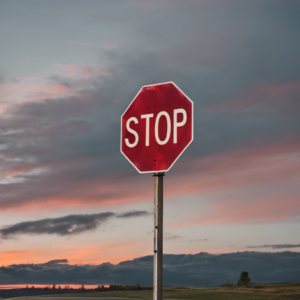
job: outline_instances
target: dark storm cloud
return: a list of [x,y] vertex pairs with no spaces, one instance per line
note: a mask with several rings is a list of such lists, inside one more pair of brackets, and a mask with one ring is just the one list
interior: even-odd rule
[[253,246],[247,246],[248,249],[251,249],[266,248],[278,249],[282,249],[287,248],[285,249],[292,248],[299,248],[300,246],[300,244],[272,244],[274,245],[269,245]]
[[123,218],[130,218],[142,216],[147,216],[151,214],[146,211],[131,211],[120,214],[116,214],[111,212],[100,213],[98,214],[74,215],[70,215],[58,218],[45,219],[34,221],[23,222],[8,226],[4,228],[0,229],[0,237],[3,239],[8,239],[13,237],[17,235],[28,234],[54,234],[62,236],[69,236],[96,229],[105,222],[114,217]]
[[57,264],[64,263],[68,263],[68,260],[66,259],[59,259],[57,260],[52,260],[44,264],[45,265]]
[[[299,90],[283,88],[283,92],[275,95],[260,93],[261,86],[271,89],[300,81],[300,62],[298,58],[300,50],[300,42],[298,37],[299,19],[297,14],[299,3],[291,0],[288,4],[278,1],[256,1],[248,2],[226,1],[218,4],[207,1],[198,1],[186,3],[179,1],[165,1],[162,6],[159,2],[147,9],[134,2],[127,3],[118,12],[118,5],[111,6],[110,13],[115,16],[116,12],[130,25],[137,29],[127,39],[130,45],[125,44],[113,51],[101,51],[102,59],[110,70],[110,75],[93,76],[86,79],[72,79],[53,75],[49,80],[73,89],[81,87],[72,97],[50,98],[43,101],[17,104],[0,117],[0,160],[0,171],[4,174],[14,174],[14,180],[0,185],[0,208],[4,209],[15,205],[45,201],[58,198],[69,200],[80,198],[98,202],[130,196],[132,191],[131,178],[136,172],[122,156],[119,151],[120,125],[120,116],[143,85],[173,80],[195,102],[195,139],[182,158],[200,157],[248,146],[267,145],[287,137],[299,139],[300,119]],[[94,14],[92,24],[102,26],[106,20]],[[146,182],[146,177],[140,177],[135,184],[142,192]],[[239,105],[221,106],[236,98]],[[244,107],[245,97],[256,99]],[[116,183],[110,188],[104,189],[108,180]],[[126,183],[122,189],[118,188],[119,182]]]
[[[267,283],[290,282],[299,280],[300,272],[300,253],[290,252],[269,253],[259,252],[239,252],[235,253],[214,255],[206,253],[200,253],[193,255],[180,254],[180,255],[164,254],[164,284],[174,286],[195,286],[199,287],[208,286],[216,286],[224,284],[228,278],[235,283],[239,279],[240,275],[243,271],[248,271],[252,282],[259,283]],[[4,284],[49,284],[49,282],[59,284],[128,284],[133,285],[138,283],[145,286],[151,286],[153,279],[153,256],[147,256],[128,261],[124,261],[115,265],[108,263],[97,265],[72,265],[66,264],[66,260],[59,260],[44,264],[28,264],[14,265],[0,268],[0,281]]]
[[46,219],[35,221],[21,222],[0,230],[1,238],[10,238],[15,235],[26,234],[55,234],[63,236],[66,235],[72,235],[95,229],[110,218],[114,216],[114,213],[108,212],[104,213],[89,215],[71,215],[63,217],[58,218]]
[[145,216],[152,215],[152,214],[146,211],[131,211],[117,215],[117,218],[130,218],[134,217]]

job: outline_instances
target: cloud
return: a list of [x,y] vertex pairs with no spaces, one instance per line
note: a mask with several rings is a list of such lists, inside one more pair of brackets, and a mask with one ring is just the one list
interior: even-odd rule
[[213,201],[210,212],[201,218],[192,222],[189,220],[188,222],[184,223],[170,225],[169,227],[174,227],[199,226],[211,224],[255,224],[287,220],[295,220],[299,213],[299,199],[296,197],[292,197],[285,199],[284,205],[281,200],[285,198],[283,194],[282,196],[278,197],[261,198],[253,199],[249,202],[246,196],[240,196],[236,199],[230,200],[225,197],[226,201],[218,200],[220,201]]
[[[280,252],[276,253],[258,252],[242,252],[214,255],[202,252],[197,254],[164,255],[164,284],[174,286],[195,286],[199,287],[208,286],[217,286],[225,283],[227,278],[236,283],[242,271],[248,271],[252,281],[258,283],[273,283],[297,281],[300,275],[300,268],[295,268],[299,263],[300,253],[294,252]],[[57,260],[42,264],[27,264],[13,265],[0,268],[0,281],[4,284],[49,284],[49,282],[59,284],[138,284],[148,286],[152,286],[153,276],[153,255],[143,257],[121,262],[115,265],[109,263],[105,263],[98,265],[71,265],[67,264],[67,260]]]
[[57,264],[64,263],[68,263],[68,260],[66,259],[60,259],[56,260],[52,260],[44,264],[47,265]]
[[[0,185],[0,209],[4,210],[22,206],[37,207],[47,206],[53,210],[61,200],[69,206],[141,201],[151,197],[152,191],[147,192],[146,176],[137,178],[135,171],[119,152],[120,134],[120,117],[142,85],[173,80],[195,102],[195,139],[174,168],[181,162],[180,168],[184,172],[170,173],[170,195],[179,195],[188,191],[196,193],[206,190],[227,189],[239,186],[252,186],[258,183],[285,182],[289,168],[295,175],[295,168],[288,162],[269,163],[268,157],[277,150],[284,156],[298,151],[300,126],[299,116],[299,50],[298,35],[299,19],[297,14],[299,3],[282,6],[281,1],[246,3],[237,6],[235,1],[228,1],[224,4],[206,1],[191,2],[187,5],[178,1],[170,1],[165,8],[157,2],[150,10],[125,4],[106,7],[98,10],[100,15],[92,17],[93,21],[107,27],[107,23],[117,19],[122,25],[124,41],[109,51],[101,50],[98,65],[57,64],[65,74],[53,74],[37,86],[32,84],[30,92],[38,93],[39,101],[18,102],[7,109],[0,119],[0,170],[4,177]],[[259,155],[252,157],[248,150],[254,151],[264,148],[271,152],[264,154],[264,170],[259,168]],[[203,175],[203,167],[211,168],[209,178]],[[287,137],[295,141],[284,149]],[[212,166],[215,157],[219,165]],[[183,186],[182,173],[187,183]],[[133,186],[138,189],[133,193]]]
[[252,246],[247,246],[248,249],[267,248],[278,249],[299,248],[300,246],[300,244],[274,244],[272,245],[268,245]]
[[[298,170],[299,158],[296,151],[300,144],[287,139],[275,144],[262,147],[246,147],[242,149],[199,158],[192,157],[187,160],[178,162],[177,169],[182,171],[167,174],[168,179],[165,191],[166,197],[172,196],[223,191],[219,196],[220,201],[210,201],[209,205],[211,209],[209,214],[198,219],[191,219],[178,225],[200,225],[206,222],[215,223],[224,223],[267,222],[294,218],[299,212],[297,189],[281,190],[283,185],[294,183],[298,187],[296,182],[300,178]],[[13,208],[15,203],[33,205],[33,200],[36,208],[46,205],[50,208],[63,205],[79,206],[84,205],[99,205],[99,203],[119,203],[127,201],[140,201],[152,198],[153,191],[149,186],[149,178],[145,176],[137,176],[133,169],[129,176],[119,177],[118,171],[113,178],[108,175],[106,180],[101,178],[101,169],[113,164],[113,159],[99,160],[94,165],[93,160],[66,159],[52,166],[57,170],[48,169],[47,165],[42,168],[36,168],[37,173],[16,169],[14,178],[18,178],[23,181],[1,186],[3,199],[1,206],[2,210],[6,208]],[[250,187],[260,189],[259,194],[255,194],[255,198],[249,192],[227,198],[224,191],[236,190]],[[263,193],[260,187],[264,185],[275,185],[268,194]],[[16,190],[22,191],[22,198],[17,197]],[[34,186],[27,186],[28,181],[35,182]]]
[[168,236],[164,237],[164,240],[168,240],[166,241],[173,240],[177,240],[182,238],[178,235],[166,235]]
[[94,230],[105,222],[114,217],[123,218],[129,218],[143,216],[147,216],[151,214],[146,211],[131,211],[121,214],[117,214],[110,212],[101,213],[97,214],[75,215],[70,215],[58,218],[46,219],[39,220],[35,221],[31,221],[23,222],[8,226],[0,229],[0,237],[3,239],[8,239],[13,237],[17,235],[28,234],[55,234],[61,236],[69,236],[79,234],[88,231]]
[[89,78],[94,78],[102,75],[103,76],[108,75],[112,72],[108,69],[98,69],[88,66],[67,65],[63,64],[58,64],[57,62],[56,66],[65,72],[64,76],[67,78],[73,78],[73,80],[77,80],[78,82],[78,78],[84,79],[84,78],[88,79]]
[[145,216],[152,215],[152,214],[146,211],[130,211],[125,213],[119,214],[118,213],[117,218],[130,218],[134,217]]
[[114,216],[114,213],[108,212],[106,213],[102,213],[90,215],[71,215],[59,218],[45,219],[34,221],[23,222],[15,224],[0,230],[1,239],[10,238],[16,235],[25,234],[56,234],[62,236],[78,234],[86,231],[93,230],[109,219]]

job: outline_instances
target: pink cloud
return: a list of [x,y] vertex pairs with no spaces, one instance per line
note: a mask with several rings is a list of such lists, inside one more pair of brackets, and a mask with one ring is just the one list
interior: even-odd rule
[[12,86],[12,84],[7,83],[3,83],[1,84],[0,85],[0,92],[2,96],[2,97],[9,96],[13,95],[14,93]]
[[[217,223],[228,222],[245,222],[253,219],[258,222],[287,219],[292,218],[295,213],[300,213],[297,209],[298,202],[294,194],[274,196],[271,192],[263,196],[258,193],[264,186],[282,184],[300,181],[298,150],[300,146],[299,142],[291,140],[285,140],[280,143],[258,148],[248,148],[191,160],[178,162],[178,169],[190,170],[187,172],[179,173],[175,176],[167,173],[166,178],[165,195],[167,199],[172,196],[205,194],[210,192],[227,191],[246,188],[249,192],[248,200],[250,206],[244,211],[250,215],[248,219],[241,213],[245,208],[242,203],[244,198],[230,200],[223,204],[212,204],[213,212],[210,219],[200,221]],[[35,211],[43,210],[54,211],[63,207],[99,207],[108,205],[112,207],[122,204],[143,202],[153,198],[152,182],[147,181],[141,176],[136,174],[135,179],[130,178],[114,179],[103,179],[94,178],[75,180],[63,177],[58,181],[53,176],[47,179],[48,185],[56,187],[57,193],[53,194],[37,195],[32,194],[30,200],[18,204],[26,215],[26,210]],[[69,174],[73,165],[85,167],[89,160],[60,161],[55,168],[64,174]],[[11,203],[2,204],[1,210],[14,209],[15,204]],[[52,164],[48,166],[34,166],[42,168],[54,168]],[[226,210],[226,216],[221,213]],[[196,224],[197,219],[191,223]],[[270,200],[274,197],[274,201]]]
[[220,109],[241,108],[247,108],[252,107],[263,104],[269,104],[277,102],[284,102],[289,100],[285,97],[279,97],[291,93],[300,93],[300,81],[296,81],[291,83],[279,85],[268,85],[260,84],[256,86],[253,90],[245,94],[240,95],[236,98],[210,107],[210,109]]
[[0,85],[0,92],[4,98],[5,104],[1,105],[0,108],[3,114],[4,113],[15,106],[13,105],[27,102],[31,102],[40,101],[48,97],[61,97],[66,95],[70,96],[75,92],[74,88],[72,89],[68,86],[61,84],[52,85],[48,81],[38,77],[28,77],[30,78],[25,78],[17,82],[11,82]]
[[12,101],[12,100],[20,95],[21,88],[21,84],[19,82],[9,81],[1,84],[0,85],[0,91],[1,99],[4,103],[5,101],[4,107],[9,106],[9,105]]
[[281,85],[273,85],[262,87],[266,92],[273,96],[275,96],[291,92],[300,92],[300,81],[290,83]]
[[288,184],[300,182],[299,163],[300,165],[299,155],[300,143],[286,140],[279,143],[266,147],[242,149],[191,161],[188,163],[189,175],[185,174],[181,177],[175,178],[172,183],[172,189],[169,193],[173,195],[180,194],[199,194],[204,197],[211,192],[245,190],[246,194],[239,193],[234,200],[225,195],[218,200],[213,200],[210,204],[210,212],[199,220],[190,221],[186,223],[169,225],[175,227],[225,223],[229,224],[269,222],[286,220],[290,220],[300,215],[300,206],[299,197],[295,190],[284,191],[275,193],[273,188],[264,194],[264,187],[270,185],[275,185]]
[[100,69],[93,68],[89,66],[84,66],[70,65],[60,64],[58,63],[55,65],[66,72],[65,75],[67,77],[71,77],[90,78],[96,76],[104,75],[108,75],[111,74],[111,69],[108,68]]
[[38,85],[34,85],[26,87],[23,90],[27,92],[31,92],[47,94],[52,95],[60,95],[65,93],[70,90],[70,88],[64,85],[57,85],[49,87],[45,87]]
[[178,227],[197,226],[213,224],[231,224],[260,223],[281,221],[286,220],[290,220],[296,217],[300,214],[300,210],[299,199],[296,197],[289,197],[285,195],[281,195],[277,197],[273,196],[269,198],[253,199],[246,201],[241,201],[245,199],[234,199],[232,200],[228,199],[216,202],[211,205],[210,212],[203,217],[202,215],[200,220],[195,220],[191,222],[170,225],[169,227]]

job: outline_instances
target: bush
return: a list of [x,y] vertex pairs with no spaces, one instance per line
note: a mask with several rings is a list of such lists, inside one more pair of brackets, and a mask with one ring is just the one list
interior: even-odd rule
[[220,286],[225,287],[233,287],[234,286],[233,282],[229,279],[227,279],[225,283],[222,285]]

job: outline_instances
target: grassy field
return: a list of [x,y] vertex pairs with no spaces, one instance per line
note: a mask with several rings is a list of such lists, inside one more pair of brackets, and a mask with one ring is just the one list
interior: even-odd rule
[[[187,288],[183,289],[169,288],[165,288],[163,296],[164,299],[192,299],[215,300],[258,300],[262,299],[287,300],[300,300],[300,282],[296,283],[273,284],[263,285],[255,285],[248,287],[240,288],[242,287],[227,287],[205,288]],[[81,294],[75,294],[57,295],[57,297],[64,297],[85,298],[90,297],[105,298],[118,297],[116,298],[147,299],[152,299],[152,291],[110,291],[108,292],[97,292]]]

